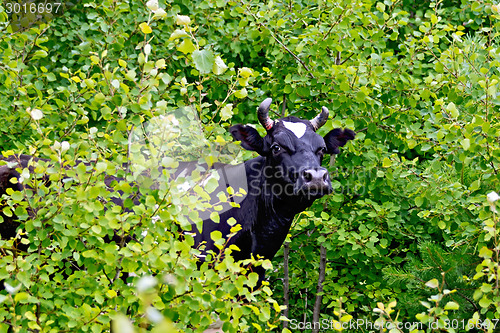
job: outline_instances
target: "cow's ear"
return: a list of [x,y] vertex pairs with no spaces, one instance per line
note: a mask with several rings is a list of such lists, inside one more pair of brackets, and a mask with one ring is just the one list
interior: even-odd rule
[[264,142],[262,137],[261,137],[256,129],[250,126],[244,125],[235,125],[230,128],[230,132],[234,139],[241,142],[242,147],[248,150],[255,151],[262,155]]
[[349,129],[336,128],[330,131],[329,133],[325,135],[324,140],[327,148],[327,152],[331,154],[339,154],[340,152],[338,148],[344,146],[349,140],[353,140],[355,137],[355,132]]

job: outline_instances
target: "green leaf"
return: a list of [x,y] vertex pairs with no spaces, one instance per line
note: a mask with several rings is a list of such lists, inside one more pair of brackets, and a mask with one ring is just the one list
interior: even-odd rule
[[249,78],[253,73],[252,69],[247,67],[241,67],[239,71],[240,76],[244,78]]
[[139,26],[141,30],[144,34],[148,34],[152,33],[152,30],[150,26],[145,22],[144,22],[139,25]]
[[459,112],[456,106],[453,102],[451,102],[447,105],[446,109],[450,114],[452,118],[457,118],[459,116]]
[[178,50],[185,54],[189,54],[193,52],[196,48],[192,41],[191,40],[186,38],[177,46],[177,50]]
[[227,120],[231,118],[233,114],[233,104],[231,103],[227,103],[220,111],[221,119],[223,120]]
[[366,95],[361,91],[360,91],[356,93],[356,101],[360,103],[364,101],[366,97]]
[[211,72],[213,67],[215,64],[215,58],[212,51],[210,50],[205,49],[201,50],[196,50],[192,52],[192,58],[196,68],[199,72],[203,74],[207,74]]
[[485,258],[491,258],[493,254],[493,251],[484,246],[480,249],[479,254],[479,256]]
[[237,224],[230,229],[230,233],[235,233],[241,230],[242,230],[242,228],[241,224]]
[[183,37],[187,37],[189,36],[187,32],[185,30],[177,29],[170,35],[169,40],[174,40]]
[[97,175],[98,174],[99,174],[105,171],[106,171],[107,167],[107,163],[105,162],[97,162],[95,167]]
[[216,223],[219,223],[220,221],[220,215],[215,211],[214,211],[210,213],[210,219]]
[[6,215],[8,217],[12,217],[13,215],[12,211],[11,211],[10,207],[6,206],[2,209],[4,215]]
[[421,150],[425,152],[426,151],[427,151],[432,148],[432,145],[425,143],[427,144],[423,144],[421,147]]
[[253,272],[251,272],[248,276],[248,278],[247,285],[252,288],[253,287],[255,287],[258,281],[259,277],[257,273]]
[[226,71],[228,67],[227,66],[224,62],[220,56],[216,56],[218,57],[215,57],[214,66],[213,64],[212,72],[217,75],[221,75],[222,74]]
[[478,190],[480,187],[481,182],[480,179],[476,179],[478,180],[473,181],[469,187],[469,190],[472,192]]
[[492,301],[485,296],[483,296],[479,302],[479,305],[483,308],[488,308],[492,302]]
[[220,231],[216,230],[214,232],[213,230],[210,234],[211,239],[215,242],[216,242],[216,243],[221,241],[222,239],[223,241],[222,234]]
[[43,58],[47,57],[48,53],[44,50],[38,50],[35,52],[34,53],[31,59],[31,60],[40,59],[38,58]]
[[24,199],[24,195],[19,191],[15,191],[11,194],[11,198],[15,201],[20,202]]
[[176,18],[176,24],[179,25],[184,25],[186,26],[190,24],[191,22],[191,20],[189,16],[181,15],[177,15]]
[[269,260],[265,260],[264,262],[263,260],[262,266],[264,269],[269,270],[273,268],[272,262]]
[[246,88],[242,88],[242,89],[235,91],[235,95],[236,97],[241,99],[247,97],[248,93]]
[[488,293],[492,291],[492,287],[493,287],[492,285],[487,283],[483,283],[481,287],[482,288],[480,288],[483,293]]
[[463,139],[463,141],[462,139],[461,144],[464,150],[468,150],[470,147],[470,140],[467,138]]
[[438,288],[439,286],[439,281],[436,279],[432,279],[425,283],[426,286],[432,288]]
[[416,317],[419,321],[423,323],[427,323],[429,321],[430,317],[424,313],[420,313],[416,315]]
[[219,185],[219,183],[216,177],[212,175],[213,176],[209,176],[205,183],[203,187],[207,193],[211,193],[215,191],[215,190]]
[[46,76],[48,81],[51,82],[56,81],[56,76],[52,73],[47,73],[47,75]]
[[29,298],[29,294],[25,292],[20,292],[16,294],[14,298],[15,301],[18,302],[26,300]]
[[105,97],[104,94],[99,92],[95,95],[94,100],[97,104],[101,104],[105,101]]
[[91,228],[94,233],[99,234],[100,234],[102,229],[100,225],[93,225],[92,228]]

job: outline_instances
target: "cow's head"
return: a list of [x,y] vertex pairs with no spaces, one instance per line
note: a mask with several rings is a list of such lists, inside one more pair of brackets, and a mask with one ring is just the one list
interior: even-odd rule
[[244,149],[255,151],[266,158],[266,167],[271,170],[264,170],[265,177],[271,177],[280,184],[292,190],[286,193],[290,195],[306,196],[313,199],[332,192],[332,188],[327,170],[321,164],[324,154],[339,154],[339,148],[345,145],[350,140],[354,139],[355,135],[354,130],[335,128],[323,137],[317,134],[316,130],[325,124],[329,115],[328,109],[324,106],[321,111],[312,121],[304,120],[291,116],[274,121],[269,118],[269,109],[272,99],[268,98],[262,102],[258,109],[258,119],[268,132],[263,139],[253,127],[245,125],[234,125],[230,130],[234,138],[240,141]]

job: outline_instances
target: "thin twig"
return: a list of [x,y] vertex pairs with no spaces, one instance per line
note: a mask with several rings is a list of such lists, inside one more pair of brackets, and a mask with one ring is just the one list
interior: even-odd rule
[[286,107],[286,96],[287,95],[283,94],[282,107],[281,117],[282,119],[285,115]]

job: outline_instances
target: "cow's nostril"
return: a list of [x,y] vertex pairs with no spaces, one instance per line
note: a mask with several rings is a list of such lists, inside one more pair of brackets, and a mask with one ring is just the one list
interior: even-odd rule
[[328,175],[328,174],[326,171],[323,176],[323,181],[327,181]]
[[310,182],[312,179],[312,174],[308,171],[304,171],[303,174],[304,180],[308,182]]

